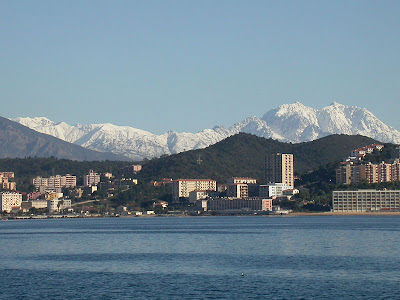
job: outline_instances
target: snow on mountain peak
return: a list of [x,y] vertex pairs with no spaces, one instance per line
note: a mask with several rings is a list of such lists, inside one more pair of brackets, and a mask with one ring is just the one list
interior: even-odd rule
[[112,152],[129,157],[134,160],[156,157],[165,154],[172,154],[193,149],[204,148],[240,132],[250,133],[261,137],[270,138],[282,141],[296,143],[314,140],[332,134],[365,135],[382,142],[400,143],[400,132],[382,122],[366,109],[353,106],[348,106],[335,102],[319,110],[306,106],[298,101],[292,104],[283,104],[269,111],[261,118],[252,116],[227,128],[220,126],[216,126],[212,129],[206,129],[196,133],[176,132],[172,130],[157,136],[147,131],[126,126],[119,126],[108,123],[83,125],[77,124],[72,126],[62,122],[57,124],[44,117],[34,118],[17,118],[13,120],[34,130],[54,136],[63,140],[77,144],[93,150]]

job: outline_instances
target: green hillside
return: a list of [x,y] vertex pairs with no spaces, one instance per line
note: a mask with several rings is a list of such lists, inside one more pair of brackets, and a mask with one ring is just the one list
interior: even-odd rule
[[[257,178],[259,182],[264,182],[263,178],[265,155],[270,153],[293,153],[295,162],[295,172],[298,174],[306,173],[330,162],[339,161],[348,156],[353,149],[378,142],[370,138],[362,136],[332,135],[310,142],[296,144],[284,143],[275,140],[262,138],[249,134],[241,133],[240,134],[230,137],[220,142],[205,149],[195,150],[151,160],[146,163],[140,173],[140,178],[147,180],[166,178],[209,178],[214,179],[220,182],[225,182],[227,178],[234,176],[248,176]],[[198,163],[199,157],[202,162]]]

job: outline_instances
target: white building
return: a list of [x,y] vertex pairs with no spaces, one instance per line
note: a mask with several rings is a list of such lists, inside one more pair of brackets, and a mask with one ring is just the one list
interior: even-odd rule
[[180,198],[184,198],[188,199],[189,197],[189,193],[192,191],[198,190],[202,191],[206,190],[209,191],[216,191],[217,185],[216,181],[215,180],[207,179],[177,179],[179,180],[174,180],[172,186],[172,190],[173,198],[174,202],[178,202]]
[[229,179],[228,178],[227,185],[234,184],[257,184],[257,180],[253,178],[245,177],[233,177]]
[[282,196],[284,191],[292,189],[291,187],[284,183],[269,183],[271,184],[264,185],[260,185],[259,188],[259,196],[262,197],[270,198],[274,197],[278,197]]
[[22,194],[14,192],[1,192],[0,195],[0,202],[1,212],[5,211],[9,214],[13,209],[17,208],[20,209],[22,202]]
[[58,212],[66,208],[70,208],[71,206],[71,200],[69,199],[53,199],[47,201],[47,206],[50,212]]

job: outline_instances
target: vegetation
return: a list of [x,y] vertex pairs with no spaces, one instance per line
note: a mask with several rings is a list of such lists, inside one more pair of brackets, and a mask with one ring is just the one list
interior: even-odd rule
[[[100,211],[106,211],[109,207],[128,206],[139,209],[152,207],[154,202],[161,200],[171,202],[172,198],[170,186],[154,187],[148,183],[152,180],[159,180],[163,178],[207,178],[214,179],[223,184],[229,177],[255,177],[259,183],[264,183],[264,164],[266,155],[274,153],[293,153],[295,158],[295,172],[300,179],[295,182],[301,193],[295,196],[295,201],[285,201],[279,204],[285,208],[306,211],[322,211],[330,208],[332,190],[343,189],[377,188],[400,189],[400,182],[383,183],[371,185],[365,183],[360,185],[337,186],[335,182],[335,169],[339,166],[339,162],[350,154],[351,150],[377,142],[372,139],[360,136],[333,135],[315,141],[297,144],[284,143],[247,134],[242,133],[226,139],[205,149],[200,149],[144,161],[142,171],[137,174],[138,184],[114,190],[111,197],[104,191],[98,191],[91,195],[86,194],[81,198],[72,199],[83,202],[95,199],[92,205],[96,206]],[[65,159],[28,157],[23,159],[0,159],[0,171],[14,171],[18,190],[25,192],[33,191],[34,187],[30,184],[30,180],[36,176],[46,177],[57,174],[64,175],[68,173],[76,175],[78,185],[83,185],[83,177],[91,168],[99,173],[110,172],[117,178],[122,178],[122,168],[135,163],[119,161],[74,161]],[[367,156],[365,160],[375,163],[392,160],[396,145],[386,144],[384,150]],[[157,210],[164,210],[158,206]]]
[[223,183],[230,177],[236,176],[255,177],[259,182],[264,183],[264,167],[266,154],[279,153],[293,153],[295,158],[294,166],[296,175],[300,175],[314,170],[325,164],[340,161],[354,149],[377,142],[373,139],[361,136],[332,135],[315,141],[297,144],[285,143],[270,139],[261,138],[250,134],[240,133],[207,148],[185,152],[179,154],[153,159],[147,162],[140,173],[140,177],[145,180],[154,180],[164,178],[211,178]]

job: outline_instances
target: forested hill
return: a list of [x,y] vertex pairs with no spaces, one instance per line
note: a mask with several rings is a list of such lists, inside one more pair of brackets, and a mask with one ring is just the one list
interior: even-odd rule
[[195,150],[151,160],[146,163],[140,173],[140,177],[145,180],[168,178],[207,178],[214,179],[220,182],[225,182],[227,178],[234,176],[248,176],[256,178],[263,183],[265,155],[271,153],[294,153],[294,166],[296,174],[301,174],[317,168],[330,162],[339,161],[350,154],[351,150],[377,142],[370,138],[362,136],[332,135],[310,142],[296,144],[284,143],[275,140],[262,138],[249,134],[241,133],[224,140],[205,149]]

